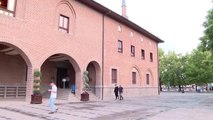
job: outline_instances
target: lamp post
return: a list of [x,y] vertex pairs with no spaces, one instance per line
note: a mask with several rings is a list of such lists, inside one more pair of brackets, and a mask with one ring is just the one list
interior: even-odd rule
[[63,85],[63,89],[65,89],[65,85],[66,79],[64,78],[62,79]]

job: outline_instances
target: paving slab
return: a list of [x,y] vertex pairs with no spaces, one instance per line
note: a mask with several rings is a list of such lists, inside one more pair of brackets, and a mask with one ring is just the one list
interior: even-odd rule
[[59,109],[58,113],[51,114],[47,114],[51,111],[48,105],[48,99],[44,99],[42,104],[31,104],[27,102],[19,100],[18,101],[12,100],[7,100],[0,101],[0,120],[72,120],[133,120],[209,120],[213,119],[213,94],[211,93],[161,93],[161,95],[156,96],[152,96],[132,98],[124,98],[126,99],[121,101],[119,100],[100,101],[82,102],[73,102],[62,100],[56,100],[56,104]]

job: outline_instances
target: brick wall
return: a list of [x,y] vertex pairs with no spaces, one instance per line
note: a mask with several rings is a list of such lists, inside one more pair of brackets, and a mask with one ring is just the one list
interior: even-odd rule
[[[136,95],[136,96],[140,95],[144,95],[143,91],[138,93],[138,89],[139,90],[144,90],[140,88],[150,88],[154,90],[150,90],[149,94],[157,94],[158,88],[158,76],[157,71],[158,73],[157,47],[157,43],[154,41],[122,24],[115,21],[108,17],[105,17],[105,43],[104,41],[105,47],[104,53],[105,59],[105,65],[104,63],[105,68],[104,79],[105,79],[104,83],[105,87],[105,94],[109,94],[113,95],[113,91],[114,85],[111,81],[111,69],[117,69],[117,75],[118,73],[117,80],[117,84],[121,84],[125,88],[127,89],[126,95],[128,96],[132,96],[132,94]],[[123,43],[123,52],[121,53],[118,52],[118,40],[121,40]],[[136,71],[137,77],[136,84],[132,84],[132,71]],[[131,57],[131,45],[135,45],[135,57]],[[148,86],[146,83],[146,74],[150,74],[150,83]],[[141,55],[141,49],[145,49],[145,60],[142,60]],[[150,52],[153,53],[153,62],[150,62]],[[121,31],[118,30],[119,25],[121,27]],[[111,95],[107,95],[105,97],[109,96]]]
[[[45,1],[37,0],[17,0],[17,3],[15,17],[11,17],[0,14],[0,43],[8,43],[13,45],[20,49],[20,53],[28,66],[27,96],[29,97],[32,92],[32,75],[33,69],[39,68],[40,69],[44,62],[51,56],[55,54],[63,54],[67,56],[76,73],[76,92],[80,95],[82,88],[82,75],[91,61],[94,61],[101,68],[102,64],[102,14],[74,0],[43,0]],[[105,17],[104,60],[104,94],[109,96],[114,93],[111,92],[114,86],[111,82],[111,69],[114,68],[118,69],[118,84],[121,84],[127,88],[135,88],[140,87],[153,89],[152,91],[156,91],[158,83],[157,64],[157,43],[143,35],[125,26],[110,18]],[[60,13],[70,18],[69,33],[60,32],[58,29],[59,19]],[[132,85],[131,76],[131,70],[137,70],[141,77],[137,76],[137,85]],[[98,89],[100,89],[98,92],[100,97],[101,92],[100,88],[102,79],[101,69],[99,69],[96,73],[98,73],[96,81]],[[123,41],[123,53],[117,53],[117,40],[119,39]],[[152,77],[150,86],[145,84],[145,75],[149,72]],[[136,57],[130,57],[130,45],[135,45]],[[146,60],[141,60],[141,49],[144,49],[146,53]],[[149,53],[152,52],[154,56],[154,61],[149,63]],[[121,25],[121,32],[118,31],[118,25]],[[131,38],[131,31],[135,35]],[[140,40],[142,36],[143,41]],[[135,92],[136,89],[131,92]],[[130,95],[130,91],[127,95]]]

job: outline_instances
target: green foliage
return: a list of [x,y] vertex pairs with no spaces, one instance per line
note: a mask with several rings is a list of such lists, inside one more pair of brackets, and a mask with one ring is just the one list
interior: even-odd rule
[[33,86],[34,89],[37,89],[41,86]]
[[34,77],[41,77],[41,72],[39,70],[35,70],[34,73]]
[[83,90],[85,91],[89,90],[89,86],[90,88],[89,83],[89,75],[88,77],[89,73],[88,71],[84,71],[83,74],[83,86],[84,84]]
[[34,83],[40,83],[42,81],[40,79],[36,79],[35,78]]
[[40,95],[40,93],[41,95],[40,90],[35,90],[33,91],[34,95]]
[[175,52],[168,52],[168,54],[163,54],[165,53],[159,50],[159,65],[161,82],[163,85],[170,86],[181,86],[194,84],[199,85],[204,85],[208,83],[212,83],[213,81],[213,72],[212,74],[213,67],[212,62],[213,64],[213,58],[211,52],[207,51],[203,51],[200,49],[196,49],[198,50],[193,50],[193,52],[189,54],[184,55],[184,56],[180,54],[176,54]]
[[200,38],[201,42],[200,46],[198,47],[204,51],[207,50],[209,50],[213,52],[213,9],[212,9],[208,11],[208,16],[207,14],[206,21],[203,23],[204,29],[205,27],[204,36]]
[[212,56],[210,52],[208,51],[206,51],[194,50],[189,57],[189,64],[187,64],[187,69],[186,74],[189,81],[197,85],[201,85],[213,82],[213,75],[211,71],[213,70],[212,61]]
[[180,54],[178,55],[174,52],[169,52],[168,54],[164,54],[159,56],[160,62],[160,76],[162,84],[169,86],[185,85],[186,84],[185,77],[185,72],[184,74],[185,68],[185,57]]
[[40,76],[41,78],[41,72],[39,70],[35,70],[34,73],[34,83],[33,90],[33,94],[41,94],[40,91],[40,87],[41,87],[40,83],[41,81]]
[[208,11],[208,16],[207,14],[206,20],[203,24],[204,28],[205,28],[204,32],[204,36],[200,37],[201,42],[198,47],[198,48],[194,50],[189,54],[185,55],[177,54],[174,52],[170,52],[167,54],[164,53],[163,50],[159,49],[159,63],[161,83],[168,86],[187,85],[195,84],[198,85],[205,85],[208,83],[212,83],[213,81],[213,55],[212,57],[213,49],[213,9],[212,9]]

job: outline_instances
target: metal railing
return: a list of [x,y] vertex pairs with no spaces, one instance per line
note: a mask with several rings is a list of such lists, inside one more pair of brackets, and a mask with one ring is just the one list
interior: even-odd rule
[[3,99],[10,98],[25,98],[26,96],[26,85],[0,85],[0,99],[3,98]]

